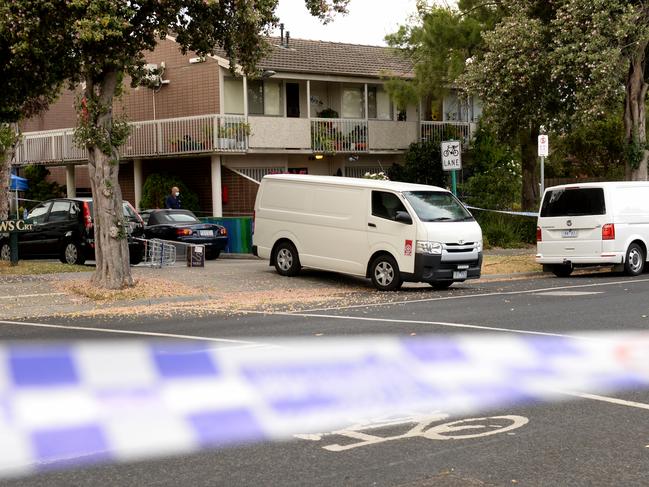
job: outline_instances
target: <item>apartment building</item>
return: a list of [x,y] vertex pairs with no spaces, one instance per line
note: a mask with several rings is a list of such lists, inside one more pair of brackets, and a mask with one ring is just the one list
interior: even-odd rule
[[[393,103],[384,87],[387,77],[412,78],[412,64],[389,48],[295,39],[270,38],[271,50],[260,64],[261,77],[254,79],[232,74],[228,60],[219,55],[200,57],[194,53],[181,54],[173,37],[160,41],[155,50],[147,54],[147,62],[162,73],[153,79],[153,87],[128,88],[114,106],[116,114],[126,114],[132,128],[130,136],[121,149],[120,183],[124,197],[139,208],[143,185],[149,175],[159,173],[174,174],[198,194],[202,215],[225,216],[251,215],[259,182],[265,174],[282,172],[361,177],[364,173],[381,171],[401,161],[410,143],[432,136],[445,125],[454,125],[460,137],[468,141],[480,110],[479,103],[462,104],[453,93],[443,101],[437,121],[423,120],[421,107],[417,105],[399,107]],[[47,164],[54,179],[65,185],[69,196],[90,194],[85,150],[73,146],[73,128],[75,124],[74,93],[65,91],[48,112],[26,122],[23,127],[23,139],[18,149],[16,165]]]

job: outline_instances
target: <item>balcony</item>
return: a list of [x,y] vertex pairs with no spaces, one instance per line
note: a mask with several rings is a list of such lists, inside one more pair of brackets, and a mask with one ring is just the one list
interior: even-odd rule
[[438,141],[447,140],[461,140],[464,148],[468,147],[476,131],[477,123],[463,122],[452,122],[446,121],[442,122],[434,121],[423,121],[421,124],[421,141],[438,140]]
[[[130,123],[131,133],[124,145],[119,149],[122,158],[150,157],[197,153],[222,152],[246,152],[248,148],[248,140],[250,129],[244,116],[205,115],[199,116],[137,122]],[[66,129],[25,133],[17,149],[16,164],[20,165],[33,163],[74,162],[87,160],[87,150],[75,146],[73,140],[74,129]]]
[[331,153],[340,152],[349,152],[360,153],[369,151],[368,136],[368,121],[363,119],[338,119],[316,118],[311,120],[311,149],[315,152]]

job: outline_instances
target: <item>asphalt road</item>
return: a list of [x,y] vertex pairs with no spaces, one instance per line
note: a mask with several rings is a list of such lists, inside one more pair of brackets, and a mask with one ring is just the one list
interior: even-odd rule
[[[649,391],[638,391],[612,397],[605,396],[532,406],[504,408],[484,414],[490,419],[470,420],[453,416],[453,411],[433,412],[427,417],[402,417],[389,423],[378,423],[354,430],[299,438],[289,442],[256,445],[124,465],[110,465],[84,470],[68,471],[9,481],[5,485],[183,485],[264,486],[490,486],[494,485],[571,486],[647,485],[649,477]],[[4,340],[121,339],[143,337],[139,333],[156,333],[160,339],[172,339],[179,334],[210,339],[241,339],[258,343],[282,336],[310,337],[384,334],[471,333],[579,335],[587,331],[646,330],[649,324],[649,275],[634,279],[611,274],[596,274],[565,279],[544,279],[463,285],[413,301],[370,306],[334,307],[291,313],[241,313],[203,317],[154,319],[133,317],[113,322],[86,320],[39,319],[38,323],[61,325],[61,329],[0,323],[0,334]],[[481,425],[484,435],[468,438],[461,425]],[[425,438],[417,431],[429,431]]]

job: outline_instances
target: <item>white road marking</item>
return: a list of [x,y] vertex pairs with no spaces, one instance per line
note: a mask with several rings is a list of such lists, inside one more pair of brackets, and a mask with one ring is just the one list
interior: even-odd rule
[[65,295],[66,293],[59,292],[57,293],[48,293],[32,294],[14,295],[4,296],[0,296],[0,299],[11,299],[28,298],[32,297],[51,296],[56,296]]
[[219,338],[197,336],[154,332],[150,332],[130,330],[123,330],[106,328],[86,327],[37,323],[13,321],[7,321],[1,320],[0,325],[5,324],[32,327],[48,328],[97,332],[106,333],[168,338],[187,340],[205,341],[214,342],[236,344],[240,344],[245,348],[264,347],[269,346],[262,343],[242,340]]
[[301,312],[329,311],[334,310],[387,306],[406,304],[465,299],[479,298],[483,297],[531,294],[564,290],[607,286],[624,284],[625,285],[631,285],[649,282],[649,279],[635,279],[631,280],[610,281],[601,283],[582,284],[567,286],[548,287],[544,288],[516,291],[506,291],[476,294],[447,296],[388,302],[368,304],[364,304],[308,309]]
[[541,296],[545,296],[568,297],[574,297],[590,295],[594,295],[603,294],[603,291],[594,291],[590,292],[586,291],[551,291],[547,292],[540,292],[535,295]]
[[562,394],[593,400],[611,403],[613,404],[626,406],[649,410],[649,404],[630,401],[615,398],[592,394],[586,393],[575,392],[565,391],[561,391]]

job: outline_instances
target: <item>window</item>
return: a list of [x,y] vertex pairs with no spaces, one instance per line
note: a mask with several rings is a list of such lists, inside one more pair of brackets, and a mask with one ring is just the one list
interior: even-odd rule
[[43,223],[52,203],[48,202],[38,206],[31,210],[28,216],[27,220],[29,223],[38,224]]
[[419,191],[404,192],[405,197],[410,204],[421,221],[425,222],[442,221],[464,221],[473,220],[472,216],[466,209],[451,193],[445,192]]
[[392,112],[389,94],[384,90],[382,86],[368,86],[368,118],[382,120],[392,120]]
[[52,206],[48,219],[48,222],[57,222],[66,221],[69,219],[70,211],[70,202],[66,201],[55,201]]
[[350,118],[359,119],[364,118],[364,86],[344,86],[342,90],[342,118]]
[[282,82],[274,80],[250,80],[248,83],[248,108],[249,114],[255,115],[278,116],[283,115],[282,104]]
[[238,78],[224,78],[224,110],[226,114],[244,114],[243,84],[242,79]]
[[372,191],[372,215],[382,218],[393,220],[395,219],[397,211],[401,211],[408,212],[397,195],[390,192]]
[[547,192],[544,198],[541,210],[541,217],[573,216],[594,215],[602,215],[606,214],[606,210],[604,198],[604,193],[602,188],[570,188],[566,189],[560,189]]

